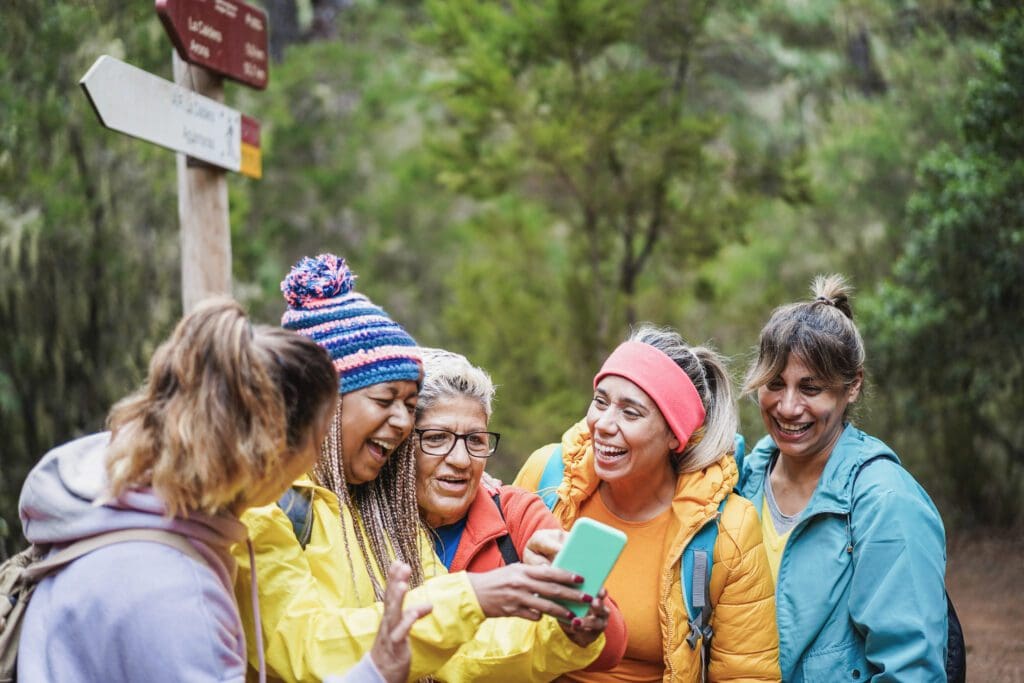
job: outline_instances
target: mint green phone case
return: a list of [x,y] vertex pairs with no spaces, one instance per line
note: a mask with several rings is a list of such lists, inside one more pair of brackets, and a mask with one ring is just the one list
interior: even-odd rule
[[[584,576],[584,582],[578,589],[592,596],[597,595],[625,545],[627,538],[622,531],[588,518],[580,518],[573,525],[565,544],[555,557],[552,566]],[[583,603],[572,601],[558,601],[579,617],[583,617],[590,607]]]

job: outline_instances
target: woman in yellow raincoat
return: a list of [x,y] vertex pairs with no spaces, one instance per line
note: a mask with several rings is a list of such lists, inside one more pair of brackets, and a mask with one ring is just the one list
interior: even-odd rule
[[[555,617],[573,616],[554,599],[587,600],[571,574],[545,566],[516,564],[480,574],[447,573],[434,555],[419,518],[415,492],[415,461],[410,439],[423,367],[416,341],[366,297],[354,291],[354,278],[342,258],[328,254],[298,262],[282,285],[289,308],[282,319],[283,326],[309,336],[329,352],[340,377],[340,403],[311,476],[300,479],[278,504],[250,510],[243,518],[253,542],[266,661],[271,674],[285,681],[314,681],[354,665],[371,646],[380,623],[386,568],[394,558],[414,568],[407,604],[431,603],[434,611],[414,624],[409,637],[412,680],[429,674],[440,680],[544,681],[591,664],[604,647],[604,611],[591,611],[577,628],[562,629]],[[255,620],[247,594],[251,569],[247,556],[238,553],[237,595],[251,643]],[[293,522],[294,506],[311,511]]]

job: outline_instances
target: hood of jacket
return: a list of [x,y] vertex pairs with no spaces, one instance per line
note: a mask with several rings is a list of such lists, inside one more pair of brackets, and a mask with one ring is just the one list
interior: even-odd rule
[[109,531],[142,528],[168,530],[185,536],[197,544],[198,549],[205,555],[209,554],[208,548],[215,551],[221,565],[233,567],[229,551],[231,545],[246,538],[246,528],[235,516],[225,512],[217,515],[195,513],[174,517],[168,516],[163,502],[149,489],[127,491],[115,500],[107,496],[106,457],[110,440],[110,432],[104,432],[80,438],[53,449],[43,457],[26,478],[19,502],[19,513],[25,537],[34,544],[61,545]]
[[[900,463],[899,458],[884,442],[867,434],[848,422],[826,462],[822,475],[803,516],[807,517],[822,512],[848,513],[852,508],[853,486],[857,474],[867,463],[881,457]],[[764,436],[746,457],[743,464],[744,471],[739,490],[743,496],[753,501],[756,507],[760,507],[759,496],[772,461],[778,456],[779,449],[770,436]]]

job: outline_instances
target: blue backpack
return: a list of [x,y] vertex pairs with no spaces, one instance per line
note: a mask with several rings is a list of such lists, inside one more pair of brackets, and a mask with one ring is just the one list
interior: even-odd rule
[[[694,651],[701,643],[702,679],[706,679],[707,668],[710,660],[710,646],[713,633],[710,623],[710,618],[713,607],[710,603],[710,584],[713,561],[713,550],[718,534],[718,521],[728,499],[728,494],[720,503],[717,516],[706,523],[691,540],[682,553],[680,572],[682,590],[684,594],[689,620],[689,633],[685,641]],[[549,509],[553,508],[558,499],[557,490],[563,479],[564,466],[562,446],[559,444],[550,455],[537,486],[537,493]],[[735,443],[737,465],[741,465],[745,452],[745,440],[737,433]]]

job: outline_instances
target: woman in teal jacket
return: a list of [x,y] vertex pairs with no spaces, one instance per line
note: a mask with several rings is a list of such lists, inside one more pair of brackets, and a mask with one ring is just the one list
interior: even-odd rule
[[777,308],[761,333],[759,355],[747,374],[744,391],[755,393],[768,434],[744,460],[740,490],[760,511],[765,542],[776,583],[777,621],[780,639],[780,665],[783,681],[944,681],[947,625],[944,588],[945,540],[941,519],[929,496],[904,468],[891,448],[848,423],[849,410],[860,394],[864,376],[864,347],[852,317],[846,284],[839,275],[815,280],[813,300]]

